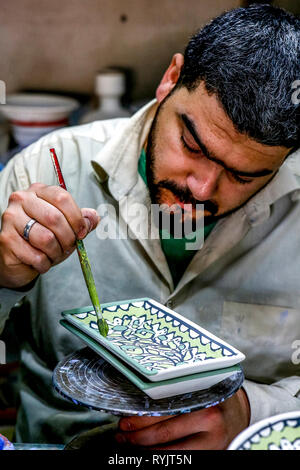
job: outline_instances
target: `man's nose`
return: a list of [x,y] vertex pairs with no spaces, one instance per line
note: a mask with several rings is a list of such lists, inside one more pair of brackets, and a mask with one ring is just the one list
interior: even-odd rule
[[206,161],[205,165],[197,166],[193,169],[193,172],[188,175],[187,180],[187,185],[192,193],[194,198],[200,201],[204,201],[212,199],[215,195],[218,188],[221,175],[224,170],[221,166],[216,163],[211,161]]

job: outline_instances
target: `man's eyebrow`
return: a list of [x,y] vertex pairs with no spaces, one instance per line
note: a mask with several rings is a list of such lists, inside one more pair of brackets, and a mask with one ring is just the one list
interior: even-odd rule
[[220,165],[228,171],[234,174],[239,176],[252,177],[260,177],[268,175],[273,173],[273,170],[268,169],[264,169],[256,172],[249,172],[241,171],[235,168],[229,167],[226,165],[219,159],[209,151],[202,141],[199,135],[196,130],[195,126],[192,120],[185,114],[180,114],[179,116],[192,136],[206,158],[215,162]]

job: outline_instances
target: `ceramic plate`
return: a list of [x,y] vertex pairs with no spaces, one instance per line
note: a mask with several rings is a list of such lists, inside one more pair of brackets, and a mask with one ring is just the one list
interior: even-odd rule
[[240,368],[237,372],[210,388],[203,390],[157,400],[153,400],[104,359],[93,351],[90,347],[85,347],[70,354],[59,362],[53,371],[52,382],[56,391],[66,399],[79,406],[84,406],[91,410],[95,410],[119,416],[167,416],[187,413],[217,405],[232,396],[242,385],[244,376]]
[[201,390],[205,390],[213,386],[240,371],[240,366],[238,365],[214,371],[203,372],[176,378],[155,382],[151,382],[136,372],[113,354],[94,340],[72,325],[65,321],[59,322],[66,328],[81,339],[92,349],[120,372],[135,385],[141,390],[153,399],[161,399],[189,393]]
[[300,411],[296,411],[277,415],[266,419],[254,424],[238,435],[230,445],[228,450],[300,450]]
[[245,357],[242,353],[201,327],[152,299],[146,298],[116,302],[102,305],[102,312],[109,326],[109,331],[106,339],[99,334],[95,314],[92,307],[70,310],[62,313],[64,318],[128,364],[151,381],[159,381],[197,373],[230,367],[241,362]]

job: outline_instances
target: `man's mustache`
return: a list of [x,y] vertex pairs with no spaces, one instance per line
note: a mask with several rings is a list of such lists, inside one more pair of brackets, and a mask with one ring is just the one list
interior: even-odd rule
[[181,188],[175,183],[171,181],[167,180],[163,180],[156,184],[157,190],[162,189],[167,189],[171,191],[183,204],[191,204],[194,209],[197,210],[197,204],[204,204],[204,209],[214,215],[218,212],[218,205],[209,200],[205,201],[201,201],[194,198],[191,192],[188,188]]

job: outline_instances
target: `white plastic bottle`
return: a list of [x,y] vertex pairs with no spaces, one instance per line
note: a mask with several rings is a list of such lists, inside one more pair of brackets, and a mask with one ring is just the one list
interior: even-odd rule
[[98,99],[98,107],[96,110],[88,112],[82,117],[80,121],[82,124],[92,122],[92,121],[109,119],[121,117],[127,117],[131,115],[130,111],[123,107],[121,103],[121,98],[125,92],[125,75],[120,71],[108,68],[101,71],[96,75],[95,82],[95,93]]

